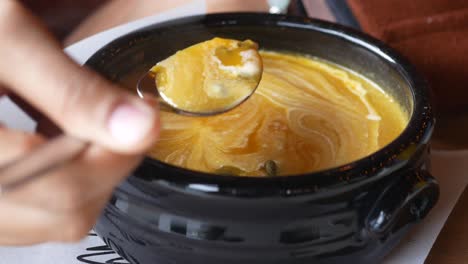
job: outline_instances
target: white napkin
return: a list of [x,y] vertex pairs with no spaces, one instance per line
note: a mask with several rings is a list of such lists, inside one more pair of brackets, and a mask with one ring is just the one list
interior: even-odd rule
[[[385,260],[383,264],[423,264],[427,255],[449,214],[468,181],[468,155],[468,151],[441,152],[433,151],[432,156],[432,172],[439,181],[441,188],[441,193],[439,202],[429,215],[406,236],[400,244]],[[98,237],[93,234],[77,244],[46,244],[28,247],[0,247],[0,264],[75,264],[86,263],[103,264],[108,263],[121,264],[128,263],[120,258],[108,248],[104,244]],[[178,17],[205,13],[205,0],[195,0],[189,4],[149,17],[116,27],[83,40],[65,49],[70,56],[80,64],[84,63],[96,50],[118,37],[135,29],[154,23]],[[32,131],[35,124],[19,111],[6,99],[0,99],[0,120],[9,126]]]

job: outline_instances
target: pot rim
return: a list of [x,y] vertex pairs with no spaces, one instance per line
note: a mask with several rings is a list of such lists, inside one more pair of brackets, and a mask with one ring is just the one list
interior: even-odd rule
[[[285,15],[262,13],[243,12],[239,13],[222,13],[190,16],[171,20],[165,22],[152,24],[124,35],[112,41],[93,54],[83,65],[94,68],[107,52],[115,47],[120,50],[120,46],[141,35],[146,34],[169,27],[196,24],[212,26],[249,25],[299,29],[318,32],[340,38],[352,43],[373,53],[390,64],[403,76],[411,90],[413,102],[413,108],[407,125],[401,134],[387,145],[375,152],[352,162],[342,165],[309,173],[271,177],[250,177],[217,175],[187,169],[168,164],[152,158],[146,157],[138,169],[162,170],[160,174],[155,176],[150,180],[161,180],[177,183],[196,183],[212,185],[247,187],[253,188],[271,186],[279,187],[290,186],[312,186],[328,187],[360,181],[375,176],[389,165],[395,170],[406,164],[407,160],[398,160],[397,155],[402,152],[411,144],[427,144],[432,133],[434,121],[431,104],[430,91],[426,81],[404,57],[379,40],[357,30],[338,24],[317,19]],[[138,171],[132,175],[138,177]]]

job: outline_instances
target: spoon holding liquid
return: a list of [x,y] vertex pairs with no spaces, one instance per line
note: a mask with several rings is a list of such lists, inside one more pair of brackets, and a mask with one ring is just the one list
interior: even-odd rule
[[[146,94],[158,95],[164,102],[161,106],[167,106],[171,111],[182,114],[197,116],[203,116],[219,114],[227,111],[239,105],[254,93],[259,83],[262,73],[262,63],[258,50],[258,45],[250,40],[243,41],[216,38],[191,46],[158,63],[146,74],[140,79],[137,85],[137,92],[141,98]],[[10,192],[74,159],[88,148],[89,143],[67,135],[62,135],[45,144],[27,155],[0,167],[0,195]]]
[[221,38],[214,38],[207,41],[196,44],[178,52],[153,66],[146,74],[141,77],[137,84],[137,91],[141,98],[146,94],[157,95],[162,99],[163,107],[168,106],[171,111],[182,114],[196,116],[216,115],[230,110],[242,103],[254,93],[261,79],[263,67],[261,58],[258,52],[258,45],[250,40],[241,41]]

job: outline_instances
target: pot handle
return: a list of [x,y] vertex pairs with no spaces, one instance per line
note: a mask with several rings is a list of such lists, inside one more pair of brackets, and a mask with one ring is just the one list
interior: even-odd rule
[[439,187],[437,182],[429,172],[425,170],[418,170],[402,176],[387,188],[378,198],[365,221],[365,226],[370,235],[381,237],[389,234],[391,230],[396,230],[410,223],[423,219],[437,202],[439,195]]

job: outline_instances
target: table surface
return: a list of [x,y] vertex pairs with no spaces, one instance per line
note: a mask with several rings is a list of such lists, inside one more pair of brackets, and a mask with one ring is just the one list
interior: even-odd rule
[[[384,264],[423,264],[447,218],[468,181],[468,151],[436,151],[431,153],[433,175],[438,179],[441,189],[439,202],[427,217],[408,234],[400,244],[385,260]],[[117,257],[96,236],[92,235],[78,244],[46,244],[30,247],[10,248],[0,248],[0,263],[14,263],[18,264],[29,263],[41,264],[70,263],[96,263],[109,263],[108,260]],[[204,0],[194,0],[184,6],[113,28],[72,45],[65,50],[73,59],[82,64],[95,51],[110,41],[126,33],[149,24],[160,22],[172,18],[205,13]],[[468,194],[465,194],[450,218],[449,223],[437,241],[427,263],[462,263],[461,259],[468,260],[468,243],[464,243],[468,237],[468,225],[463,224],[467,221],[467,215],[462,208],[468,206]],[[0,121],[12,127],[32,131],[35,126],[34,122],[14,107],[8,99],[0,99]],[[114,263],[126,263],[121,260]]]
[[450,216],[433,246],[433,247],[426,260],[425,264],[440,264],[438,263],[451,264],[468,263],[468,223],[467,225],[468,217],[468,189],[465,188]]

